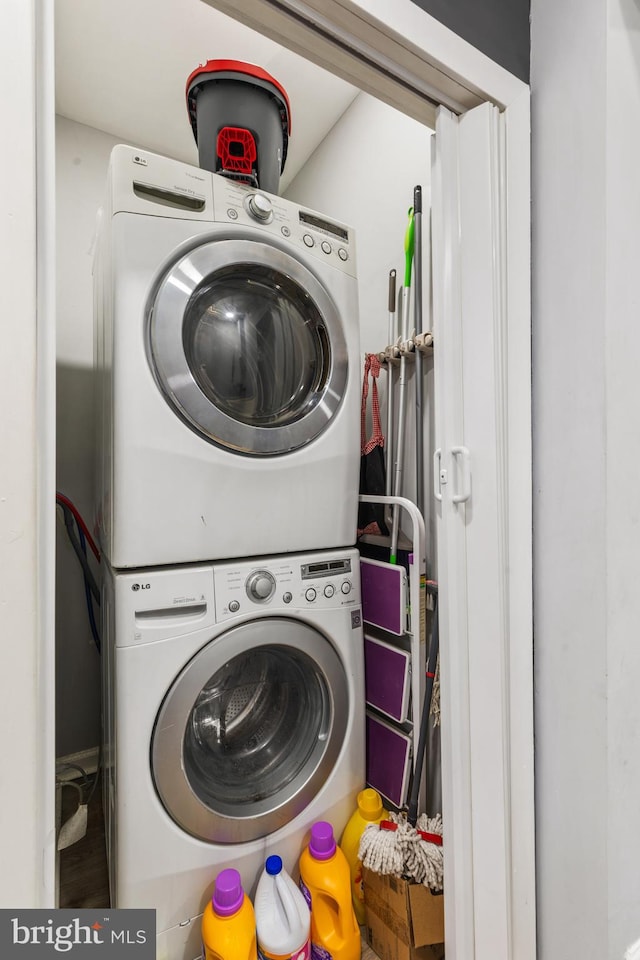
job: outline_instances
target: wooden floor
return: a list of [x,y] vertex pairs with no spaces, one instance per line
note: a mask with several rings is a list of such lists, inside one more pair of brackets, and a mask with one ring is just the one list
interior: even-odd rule
[[[110,907],[101,789],[99,784],[89,805],[87,834],[83,839],[60,853],[60,886],[59,907],[82,908]],[[65,787],[62,792],[62,823],[74,812],[77,804],[77,791]],[[380,960],[363,938],[362,943],[362,960]]]
[[[88,827],[86,836],[75,844],[60,853],[59,868],[59,908],[85,908],[110,907],[101,787],[99,783],[88,807]],[[62,788],[62,823],[74,812],[78,799],[77,791],[69,788]]]

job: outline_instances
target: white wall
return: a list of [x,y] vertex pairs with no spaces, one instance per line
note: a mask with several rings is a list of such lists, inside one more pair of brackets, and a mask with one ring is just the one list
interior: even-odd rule
[[430,161],[431,130],[368,95],[360,93],[286,190],[286,198],[310,206],[355,228],[359,287],[362,351],[375,352],[387,345],[388,307],[388,272],[396,267],[400,287],[404,271],[404,241],[408,209],[413,203],[413,187],[418,184],[423,185],[425,208],[429,207]]
[[[399,290],[404,278],[404,241],[408,210],[412,203],[415,185],[423,186],[424,232],[428,232],[428,213],[430,205],[430,140],[432,133],[428,128],[366,94],[360,93],[287,189],[286,196],[355,227],[361,332],[361,352],[378,352],[388,344],[388,277],[390,269],[396,268]],[[413,365],[410,361],[403,494],[415,500],[415,437]],[[428,420],[425,444],[427,452],[433,435],[432,360],[425,360],[425,405]],[[385,434],[386,372],[379,377],[383,427]],[[428,532],[428,556],[433,563],[434,526]],[[426,504],[430,504],[431,472],[427,467],[425,474],[427,491]],[[429,328],[428,316],[425,312],[424,327]]]
[[617,960],[640,934],[640,645],[637,640],[640,611],[640,416],[638,259],[640,255],[640,77],[640,12],[636,0],[532,0],[533,187],[534,502],[536,717],[539,955],[547,960]]
[[[92,283],[92,254],[97,209],[102,201],[110,150],[119,140],[90,127],[57,116],[56,123],[57,285],[57,488],[73,501],[92,531],[94,511],[93,302]],[[62,515],[58,510],[56,588],[56,630],[57,756],[61,756],[96,747],[100,740],[100,659],[91,636],[86,607],[81,569],[66,535]]]

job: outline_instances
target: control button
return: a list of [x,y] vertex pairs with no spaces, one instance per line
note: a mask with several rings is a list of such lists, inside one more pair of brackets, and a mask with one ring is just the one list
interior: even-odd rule
[[305,595],[306,600],[311,602],[315,600],[317,595],[315,588],[307,588]]
[[228,608],[230,612],[234,613],[238,611],[240,607],[240,603],[236,600],[233,600],[228,603]]
[[264,602],[272,597],[276,587],[275,579],[269,571],[263,570],[259,570],[252,573],[246,581],[246,591],[251,600],[258,602]]
[[351,582],[347,581],[343,581],[342,585],[341,586],[341,592],[346,595],[347,595],[351,592],[352,588],[352,586]]
[[270,221],[273,216],[272,204],[269,198],[262,194],[257,193],[250,196],[247,201],[247,207],[249,212],[255,219],[265,223]]
[[325,597],[330,598],[334,596],[335,591],[335,587],[331,584],[327,584],[324,589],[324,593]]
[[328,255],[332,252],[332,248],[330,243],[327,241],[323,241],[321,245],[321,248],[324,253]]
[[291,603],[291,602],[293,598],[292,594],[290,592],[286,592],[283,596],[283,602],[287,604]]
[[227,214],[230,220],[237,220],[238,218],[238,212],[237,210],[233,208],[229,208],[227,211]]
[[287,238],[291,236],[291,231],[289,227],[287,226],[282,226],[281,228],[281,232],[283,236]]
[[303,240],[306,246],[310,248],[314,246],[315,245],[315,241],[313,237],[309,234],[304,234],[303,236]]
[[347,261],[349,256],[347,250],[342,247],[338,249],[338,253],[339,257],[342,261]]

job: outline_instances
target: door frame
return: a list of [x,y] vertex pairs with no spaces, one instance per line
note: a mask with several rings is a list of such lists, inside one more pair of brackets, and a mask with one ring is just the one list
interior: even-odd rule
[[[4,907],[53,906],[55,895],[55,492],[55,176],[54,29],[53,0],[11,1],[0,6],[0,49],[2,53],[2,103],[5,128],[13,146],[2,160],[3,180],[11,185],[0,203],[2,266],[0,273],[8,297],[3,314],[7,342],[11,344],[1,379],[3,468],[0,502],[0,561],[3,577],[0,623],[6,642],[0,672],[0,717],[7,775],[3,781],[3,813],[0,836],[4,867],[0,881],[0,904]],[[16,96],[15,77],[21,76],[21,93]]]
[[[503,878],[507,902],[494,908],[501,912],[501,926],[509,931],[509,957],[504,960],[534,960],[536,953],[535,918],[535,832],[534,827],[532,547],[530,213],[530,100],[529,87],[439,23],[410,0],[360,0],[245,0],[240,13],[233,0],[202,0],[434,129],[438,105],[458,115],[485,102],[499,106],[504,134],[504,179],[500,186],[504,203],[502,247],[507,251],[504,297],[508,331],[504,369],[510,373],[496,386],[503,402],[500,414],[506,426],[499,451],[509,481],[498,496],[509,564],[499,613],[508,635],[508,661],[505,665],[506,704],[502,717],[506,795],[503,807],[483,826],[489,836],[496,830],[504,837],[507,851]],[[456,911],[452,897],[446,911],[451,960],[473,960],[456,954],[456,944],[474,943],[468,912]],[[474,815],[474,797],[470,794],[452,801]],[[473,864],[473,888],[480,890],[483,882],[482,864]],[[448,760],[463,767],[471,757]],[[474,756],[476,767],[483,759]]]
[[[532,664],[531,627],[523,634],[522,610],[512,610],[514,568],[518,570],[527,541],[511,535],[512,513],[516,523],[527,504],[512,504],[510,493],[516,478],[510,473],[510,442],[524,443],[525,436],[511,438],[508,390],[512,378],[508,360],[511,336],[507,303],[504,168],[504,114],[487,102],[458,117],[442,107],[438,115],[432,185],[434,274],[436,412],[438,453],[434,481],[438,501],[439,579],[445,588],[440,600],[443,729],[442,734],[443,811],[451,833],[447,847],[453,860],[447,872],[456,914],[447,929],[447,952],[454,957],[535,957],[533,795],[517,792],[532,780],[532,686],[520,686]],[[528,762],[528,777],[521,776]]]
[[[534,833],[533,828],[533,739],[531,462],[530,241],[530,108],[528,87],[408,0],[364,0],[360,4],[349,0],[247,0],[239,7],[231,0],[203,0],[360,87],[364,91],[432,126],[438,103],[458,113],[484,102],[495,103],[502,111],[506,140],[506,232],[508,240],[506,299],[509,322],[508,365],[511,374],[504,386],[504,401],[509,413],[505,452],[509,475],[506,511],[511,562],[505,608],[511,636],[519,638],[510,663],[509,684],[510,701],[520,706],[503,732],[509,747],[511,834],[511,915],[513,956],[523,960],[535,957]],[[33,5],[11,5],[35,40],[29,48],[34,101],[24,126],[30,125],[38,148],[20,162],[30,164],[37,204],[35,223],[26,223],[25,245],[8,250],[8,268],[20,273],[27,246],[35,264],[38,307],[30,310],[31,321],[39,332],[25,361],[34,364],[38,399],[36,436],[40,441],[38,494],[30,506],[37,543],[30,565],[34,583],[38,583],[38,619],[28,645],[39,667],[35,680],[24,692],[24,709],[48,734],[41,743],[39,761],[31,767],[38,812],[38,854],[28,868],[35,880],[37,905],[52,906],[54,901],[55,829],[53,795],[54,749],[53,646],[54,600],[52,582],[55,567],[54,526],[55,348],[51,322],[55,314],[55,179],[53,32],[53,0],[39,0]],[[33,829],[26,816],[23,822],[11,824],[12,833]],[[15,683],[7,670],[3,689],[10,693]],[[14,91],[7,91],[6,103],[13,104]],[[3,556],[11,562],[12,552],[3,550]]]

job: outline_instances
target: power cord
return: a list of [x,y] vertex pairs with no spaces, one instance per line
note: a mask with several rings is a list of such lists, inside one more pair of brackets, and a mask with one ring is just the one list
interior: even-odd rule
[[100,591],[88,561],[87,550],[87,543],[99,564],[101,560],[100,553],[81,515],[70,499],[58,492],[56,496],[56,503],[62,510],[67,534],[77,558],[82,568],[84,584],[85,599],[91,633],[98,652],[101,650],[101,643],[93,607],[93,601],[100,606]]
[[[78,794],[79,798],[77,807],[73,814],[62,824],[58,834],[57,847],[58,851],[63,850],[79,841],[86,835],[88,823],[88,809],[96,790],[101,773],[102,763],[102,749],[100,746],[98,756],[98,761],[95,776],[91,780],[82,766],[72,763],[61,763],[56,766],[56,787],[60,789],[67,787],[74,789]],[[81,781],[62,779],[60,775],[65,770],[73,770],[80,773]],[[85,790],[89,783],[91,786],[85,800]]]
[[[94,601],[100,606],[100,591],[88,561],[87,544],[91,550],[98,564],[101,560],[100,553],[80,513],[69,498],[58,492],[56,496],[56,503],[62,510],[67,534],[82,569],[87,612],[92,636],[98,652],[102,649],[93,606]],[[102,766],[102,748],[100,747],[95,775],[92,781],[83,767],[77,764],[68,762],[58,764],[56,770],[56,788],[70,787],[78,792],[79,798],[78,805],[75,811],[62,825],[58,834],[57,849],[62,850],[77,842],[86,835],[88,822],[88,808],[97,788]],[[61,775],[65,770],[80,773],[80,781],[63,779]],[[85,789],[91,785],[85,800]]]

